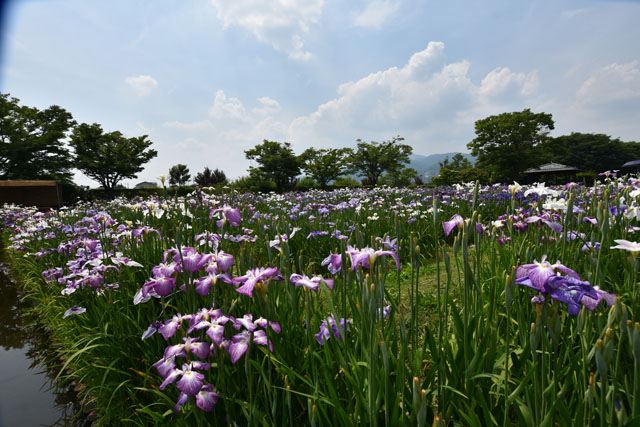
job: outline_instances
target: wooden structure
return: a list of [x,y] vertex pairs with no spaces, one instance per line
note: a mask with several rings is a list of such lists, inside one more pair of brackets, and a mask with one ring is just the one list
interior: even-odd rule
[[40,208],[56,208],[62,206],[62,194],[61,187],[57,181],[51,180],[6,180],[0,182],[0,204],[11,203],[26,206],[34,206]]
[[551,184],[561,184],[577,180],[576,179],[576,175],[580,170],[574,167],[556,163],[547,163],[535,168],[530,168],[524,171],[525,176],[526,175],[529,182],[536,182],[544,181]]

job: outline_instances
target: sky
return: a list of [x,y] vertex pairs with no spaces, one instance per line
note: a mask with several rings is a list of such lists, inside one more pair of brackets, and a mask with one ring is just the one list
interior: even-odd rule
[[[135,179],[123,181],[128,187],[142,181],[156,181],[177,163],[187,164],[193,176],[206,167],[223,170],[230,179],[246,175],[250,164],[243,153],[266,139],[290,143],[298,155],[307,148],[355,147],[356,140],[383,141],[401,135],[417,154],[425,155],[468,150],[465,145],[474,138],[474,122],[492,115],[526,109],[552,114],[555,124],[554,136],[575,132],[602,133],[627,141],[640,140],[640,1],[585,0],[575,1],[549,0],[530,1],[496,0],[473,1],[343,0],[16,0],[2,2],[0,49],[0,91],[20,99],[21,104],[43,109],[55,104],[67,109],[78,123],[100,123],[106,132],[118,130],[128,137],[147,135],[159,153]],[[75,182],[96,187],[96,183],[77,173]]]

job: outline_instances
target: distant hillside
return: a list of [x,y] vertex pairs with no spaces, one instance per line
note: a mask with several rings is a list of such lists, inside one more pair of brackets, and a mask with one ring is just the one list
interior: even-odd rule
[[[439,164],[444,161],[447,156],[450,160],[457,152],[450,152],[452,153],[436,154],[425,156],[417,154],[412,154],[410,157],[410,163],[408,167],[414,168],[427,182],[433,177],[438,175],[440,166]],[[462,153],[464,157],[468,159],[472,164],[476,163],[474,157],[466,153]]]

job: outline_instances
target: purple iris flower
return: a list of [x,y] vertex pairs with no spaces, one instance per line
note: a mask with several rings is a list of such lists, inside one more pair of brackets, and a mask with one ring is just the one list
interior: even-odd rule
[[580,312],[581,304],[593,311],[598,304],[603,300],[609,305],[614,304],[615,296],[606,292],[597,290],[586,281],[582,281],[577,278],[569,276],[558,276],[549,277],[542,289],[538,288],[529,277],[523,277],[516,280],[516,284],[527,286],[553,298],[567,304],[569,314],[575,316]]
[[339,340],[342,341],[342,337],[345,330],[345,326],[351,321],[341,318],[337,323],[332,314],[327,319],[322,321],[320,327],[320,331],[314,335],[319,344],[322,345],[330,338],[332,331],[334,336]]
[[331,254],[321,262],[321,266],[327,266],[330,273],[334,274],[338,273],[341,269],[342,265],[342,258],[340,254]]
[[554,264],[550,264],[546,259],[546,255],[543,256],[540,263],[535,260],[533,264],[527,264],[519,266],[516,271],[516,279],[529,278],[534,286],[541,292],[545,292],[544,287],[549,278],[555,275],[555,269],[567,275],[579,280],[580,278],[576,272],[569,268],[563,265],[558,261]]
[[283,278],[278,269],[273,267],[266,268],[261,267],[246,271],[245,275],[232,279],[232,283],[236,286],[243,285],[237,288],[236,292],[246,295],[253,298],[253,291],[255,286],[261,283],[266,287],[271,280],[283,281]]
[[206,329],[205,333],[217,347],[220,347],[224,336],[224,325],[230,320],[228,316],[221,315],[221,316],[213,318],[209,320],[202,320],[195,325],[189,329],[189,333],[192,330],[198,330]]
[[183,364],[182,370],[178,369],[175,369],[169,373],[163,382],[159,387],[159,390],[164,390],[166,386],[175,382],[180,377],[181,377],[176,386],[182,393],[188,396],[196,396],[203,386],[204,379],[204,375],[198,372],[193,370],[193,363]]
[[290,277],[290,282],[294,284],[296,287],[302,286],[317,293],[320,282],[324,282],[330,290],[333,290],[334,283],[334,279],[325,279],[319,276],[313,276],[311,279],[304,275],[292,274]]
[[258,330],[253,333],[245,330],[233,336],[227,350],[233,365],[247,352],[251,340],[256,344],[266,346],[269,342],[269,349],[273,352],[272,343],[268,339],[264,330]]
[[184,270],[188,272],[196,272],[202,270],[209,262],[213,256],[210,254],[206,254],[208,255],[198,253],[196,249],[192,247],[182,247],[182,258]]
[[224,218],[216,221],[216,225],[221,229],[227,220],[232,226],[239,226],[241,219],[241,214],[239,210],[232,208],[225,204],[223,208],[215,209],[211,209],[209,219],[211,220],[216,213],[221,212],[224,214]]
[[217,270],[217,265],[214,261],[207,269],[208,275],[200,278],[195,282],[195,288],[198,293],[202,296],[208,295],[212,286],[216,284],[218,279],[226,283],[232,283],[232,279],[229,273],[219,273]]
[[212,411],[216,404],[218,399],[218,394],[213,391],[213,385],[209,384],[203,386],[200,391],[196,396],[196,403],[197,407],[204,411],[208,412]]
[[162,277],[158,278],[152,278],[142,286],[142,296],[145,297],[153,290],[157,295],[162,297],[167,296],[175,289],[176,283],[176,279],[169,277]]
[[185,337],[183,338],[184,344],[180,344],[172,345],[166,348],[164,354],[164,358],[167,359],[175,356],[180,357],[186,357],[188,353],[192,353],[199,357],[203,359],[209,356],[210,352],[210,347],[208,344],[198,341],[198,338]]
[[464,220],[459,214],[454,214],[449,221],[446,221],[442,222],[443,229],[445,234],[445,236],[450,236],[449,235],[453,229],[457,226],[461,226],[463,224]]
[[352,265],[352,269],[355,270],[360,266],[370,269],[374,264],[378,256],[384,255],[388,255],[395,259],[398,272],[401,271],[400,261],[396,252],[387,250],[379,250],[377,251],[371,248],[367,247],[359,249],[349,246],[348,247],[347,253],[350,257]]
[[86,309],[82,307],[74,306],[64,312],[63,317],[63,319],[68,317],[72,315],[78,315],[86,312]]

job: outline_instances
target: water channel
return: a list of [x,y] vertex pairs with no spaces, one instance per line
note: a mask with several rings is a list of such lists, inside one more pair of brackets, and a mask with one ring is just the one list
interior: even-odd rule
[[50,372],[54,372],[51,367],[47,368],[48,338],[45,332],[29,325],[28,319],[24,315],[23,311],[25,307],[20,300],[21,294],[9,275],[5,264],[0,263],[0,427],[57,426],[75,425],[72,415],[75,413],[73,393],[66,389],[56,389],[51,379]]

